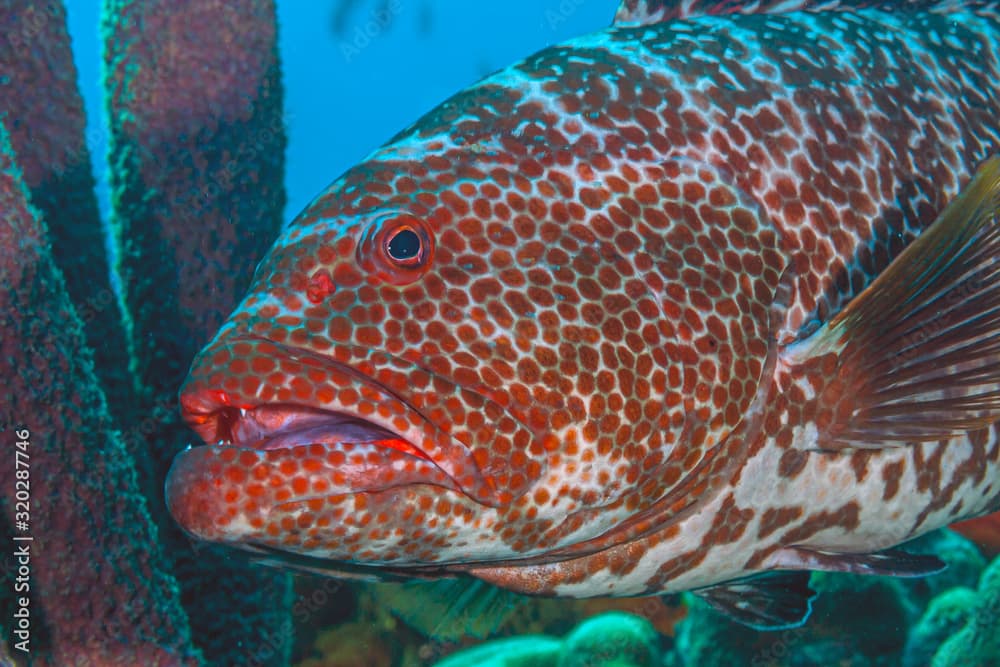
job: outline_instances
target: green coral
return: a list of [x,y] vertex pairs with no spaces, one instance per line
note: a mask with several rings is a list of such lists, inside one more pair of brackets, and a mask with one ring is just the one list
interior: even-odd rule
[[[944,641],[935,653],[931,663],[931,667],[950,667],[960,665],[964,667],[988,667],[1000,664],[1000,558],[996,558],[984,573],[974,596],[964,596],[967,611],[964,617],[965,621],[960,628]],[[948,617],[940,608],[945,608],[956,622],[963,617],[956,607],[954,598],[930,608],[924,620],[932,621],[931,614],[937,611],[940,617]]]
[[923,667],[930,664],[936,651],[944,641],[964,627],[969,618],[969,611],[976,603],[976,591],[966,587],[957,587],[941,594],[932,601],[924,615],[913,629],[908,639],[903,659],[903,667]]
[[660,664],[658,636],[651,624],[642,617],[620,612],[609,612],[591,618],[581,623],[563,640],[541,635],[537,635],[491,641],[459,652],[438,663],[435,667],[650,667]]
[[493,640],[457,653],[436,664],[435,667],[542,667],[557,664],[563,643],[556,639],[541,635],[528,635],[515,638]]
[[715,611],[709,606],[693,595],[685,594],[684,599],[688,609],[688,615],[677,625],[676,638],[676,664],[704,667],[721,667],[746,663],[746,654],[756,652],[752,647],[759,633],[733,621]]
[[589,619],[580,624],[565,640],[562,659],[559,663],[560,667],[596,667],[600,666],[639,667],[651,667],[657,663],[657,633],[645,618],[621,612],[609,612]]

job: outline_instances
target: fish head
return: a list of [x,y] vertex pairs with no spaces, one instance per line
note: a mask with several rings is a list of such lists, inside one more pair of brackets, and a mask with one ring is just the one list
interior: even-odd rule
[[392,145],[344,175],[289,225],[258,268],[246,299],[196,359],[179,397],[185,421],[209,444],[180,453],[167,480],[168,505],[179,524],[198,539],[371,566],[454,566],[580,553],[605,540],[627,540],[642,522],[636,519],[671,493],[683,503],[702,493],[718,446],[743,419],[757,390],[767,350],[767,308],[781,267],[773,231],[762,227],[716,171],[678,162],[641,172],[608,164],[603,172],[586,163],[493,160],[473,146],[447,159],[438,154],[409,158]]

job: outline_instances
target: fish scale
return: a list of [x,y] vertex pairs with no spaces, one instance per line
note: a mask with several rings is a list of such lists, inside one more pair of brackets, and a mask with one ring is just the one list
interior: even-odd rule
[[[999,149],[1000,24],[994,3],[973,3],[945,16],[914,4],[894,13],[873,9],[748,13],[628,0],[619,10],[617,26],[539,52],[449,99],[339,178],[288,226],[257,270],[249,295],[195,361],[180,397],[186,420],[208,444],[180,454],[168,479],[168,502],[180,525],[201,539],[311,559],[311,569],[379,576],[465,573],[521,592],[578,596],[633,595],[706,587],[773,569],[837,569],[918,574],[935,566],[898,557],[857,557],[999,505],[996,370],[978,378],[969,364],[992,368],[999,355],[955,332],[973,326],[969,310],[993,304],[986,263],[946,240],[964,232],[993,249],[985,217],[996,206],[990,162],[970,185],[975,168]],[[901,254],[924,243],[957,255],[925,286]],[[903,428],[894,390],[950,411],[954,419]],[[953,304],[942,320],[893,308],[891,295],[909,283],[924,285],[907,298]],[[237,429],[269,406],[270,431]],[[708,591],[706,597],[740,618],[745,610]],[[941,350],[949,344],[969,351],[967,364]],[[914,326],[910,344],[890,334]],[[262,445],[239,440],[242,432],[259,433]],[[917,390],[924,375],[941,391]],[[948,277],[966,262],[972,274]]]

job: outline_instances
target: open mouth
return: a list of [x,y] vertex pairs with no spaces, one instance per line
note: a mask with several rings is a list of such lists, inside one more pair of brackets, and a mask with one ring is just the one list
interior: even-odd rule
[[[434,422],[416,408],[407,393],[375,378],[371,368],[377,363],[386,371],[407,372],[406,362],[369,354],[362,359],[369,367],[363,371],[337,358],[247,335],[231,335],[215,342],[197,358],[179,397],[183,419],[207,445],[191,447],[177,454],[164,484],[168,507],[175,520],[191,535],[211,541],[262,530],[274,516],[283,516],[291,522],[308,502],[311,512],[344,496],[383,492],[414,486],[435,486],[487,505],[498,505],[504,500],[496,486],[482,471],[470,445],[451,434],[448,425]],[[330,395],[321,400],[310,390],[302,403],[286,399],[270,400],[261,394],[289,394],[296,379],[308,381],[311,387],[338,387],[355,396],[342,404]],[[273,373],[267,376],[268,392],[260,391],[261,375],[252,377],[248,367],[256,359],[267,359]]]
[[267,476],[273,486],[279,486],[291,461],[297,466],[306,460],[310,485],[283,499],[294,502],[321,496],[382,490],[408,484],[430,484],[460,491],[453,476],[431,455],[404,436],[382,425],[356,415],[313,407],[284,403],[242,407],[232,406],[223,394],[215,391],[181,395],[185,419],[207,444],[183,451],[175,461],[175,486],[180,476],[193,482],[207,479],[222,470],[240,466],[249,475]]
[[[194,446],[178,454],[168,475],[167,489],[175,507],[198,494],[216,495],[221,478],[267,481],[267,497],[258,499],[264,504],[286,504],[339,495],[381,491],[407,485],[433,485],[468,495],[476,486],[478,472],[467,449],[427,423],[403,401],[386,390],[382,402],[397,415],[407,415],[408,431],[393,429],[388,420],[313,406],[285,402],[258,404],[218,388],[192,382],[179,395],[184,419],[207,446]],[[277,493],[280,488],[291,489],[291,493]],[[368,379],[366,384],[381,389]]]
[[307,445],[352,445],[368,444],[394,449],[429,462],[432,458],[403,437],[377,424],[349,414],[287,404],[279,404],[245,408],[225,407],[218,410],[202,422],[196,417],[188,418],[206,442],[223,446],[233,446],[261,450],[285,449]]
[[165,482],[166,499],[171,514],[190,535],[211,541],[223,540],[228,531],[240,531],[245,523],[262,530],[271,512],[295,512],[300,503],[414,485],[431,485],[462,492],[454,477],[432,457],[408,439],[383,426],[354,415],[289,404],[237,407],[213,402],[215,392],[182,395],[186,419],[208,445],[190,447],[176,455]]

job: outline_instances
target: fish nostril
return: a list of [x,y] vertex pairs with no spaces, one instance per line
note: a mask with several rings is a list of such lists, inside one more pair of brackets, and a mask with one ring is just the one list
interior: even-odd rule
[[310,302],[316,304],[323,302],[328,296],[336,292],[336,285],[329,271],[325,269],[320,269],[313,274],[310,278],[307,290],[307,297]]

